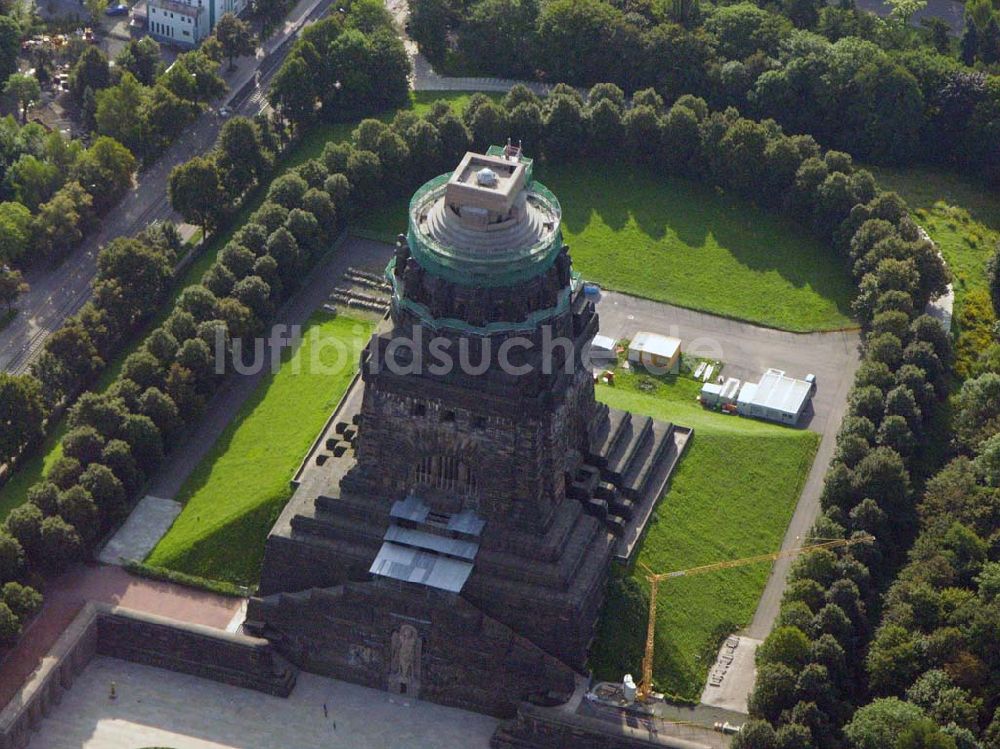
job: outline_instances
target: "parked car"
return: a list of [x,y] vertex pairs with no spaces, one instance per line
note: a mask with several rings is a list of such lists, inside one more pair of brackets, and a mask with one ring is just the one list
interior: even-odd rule
[[218,108],[218,114],[221,118],[225,119],[230,117],[233,113],[231,109],[227,106],[223,106]]
[[123,16],[128,14],[129,8],[126,4],[119,4],[108,7],[104,13],[108,16]]

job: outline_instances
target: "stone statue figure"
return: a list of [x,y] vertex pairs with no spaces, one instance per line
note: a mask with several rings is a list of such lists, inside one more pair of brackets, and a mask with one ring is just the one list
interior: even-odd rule
[[419,684],[420,678],[421,639],[417,631],[412,625],[404,624],[391,635],[390,686],[398,689],[401,685],[406,685],[410,689],[399,689],[399,691],[413,692]]

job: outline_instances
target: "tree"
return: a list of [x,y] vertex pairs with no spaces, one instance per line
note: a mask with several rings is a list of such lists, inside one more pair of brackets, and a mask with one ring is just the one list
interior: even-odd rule
[[144,98],[142,116],[146,133],[143,145],[145,155],[155,153],[155,148],[174,141],[185,127],[196,119],[201,110],[198,103],[179,97],[164,85],[158,84],[149,89]]
[[79,534],[75,528],[58,515],[54,515],[42,521],[41,532],[42,558],[44,566],[53,572],[62,571],[71,563],[79,558],[82,552],[82,542]]
[[223,212],[222,191],[217,164],[214,158],[207,156],[196,156],[187,162],[174,168],[169,177],[168,192],[171,206],[180,213],[186,221],[200,225],[206,235],[215,227]]
[[533,75],[532,63],[537,57],[537,34],[532,31],[536,28],[540,3],[536,0],[482,0],[471,6],[459,29],[458,38],[458,48],[464,58],[475,61],[486,72],[519,78]]
[[18,456],[23,449],[41,436],[44,413],[40,384],[35,378],[28,375],[16,376],[0,371],[0,463],[8,462]]
[[0,580],[10,580],[18,575],[22,564],[24,555],[23,550],[19,542],[5,530],[0,530]]
[[899,736],[895,744],[896,749],[956,749],[956,742],[952,737],[945,733],[930,719],[924,718],[909,725]]
[[253,54],[255,50],[255,40],[249,25],[230,12],[226,12],[218,21],[214,32],[216,37],[222,46],[223,52],[229,61],[229,71],[234,69],[234,58]]
[[219,135],[217,163],[221,176],[221,180],[231,198],[236,199],[262,178],[268,168],[270,160],[261,140],[259,128],[251,120],[241,117],[234,117],[225,123]]
[[31,239],[31,211],[19,202],[0,202],[0,266],[19,259],[28,247]]
[[0,303],[5,304],[9,316],[13,312],[14,303],[20,295],[29,291],[29,285],[23,280],[23,276],[19,270],[13,269],[3,264],[0,268]]
[[106,136],[101,136],[83,153],[77,163],[74,175],[76,179],[91,196],[95,210],[101,215],[111,208],[125,193],[132,185],[132,177],[137,165],[134,155],[118,141]]
[[4,93],[14,98],[18,103],[21,109],[21,121],[26,123],[28,108],[40,99],[41,93],[40,85],[36,77],[28,74],[14,73],[7,78],[4,88]]
[[164,254],[157,249],[136,239],[117,237],[98,252],[97,263],[98,272],[95,284],[95,288],[105,283],[114,282],[120,286],[122,306],[112,311],[122,327],[131,328],[150,311],[150,305],[156,303],[165,292],[172,270]]
[[75,64],[70,74],[69,81],[69,88],[75,100],[82,105],[87,88],[94,93],[110,85],[111,81],[110,69],[107,56],[96,46],[88,46]]
[[42,596],[34,589],[14,581],[4,583],[2,590],[2,600],[21,621],[31,617],[40,609],[42,602]]
[[782,711],[791,708],[795,702],[796,673],[788,667],[780,663],[763,664],[758,670],[755,686],[748,703],[750,715],[770,721],[775,723]]
[[315,115],[318,93],[309,67],[301,55],[293,52],[282,65],[272,80],[268,93],[268,100],[294,127],[298,128],[309,122]]
[[99,530],[99,516],[97,508],[89,492],[77,483],[61,493],[58,500],[59,516],[75,528],[82,538],[89,542],[97,537]]
[[131,40],[119,54],[115,61],[118,67],[131,73],[142,85],[151,87],[155,83],[161,67],[160,46],[156,40],[148,35],[138,40]]
[[14,643],[21,631],[21,626],[17,616],[13,612],[5,602],[0,602],[0,643],[6,645],[10,645]]
[[99,459],[106,442],[106,435],[102,435],[94,428],[90,426],[79,426],[69,431],[63,438],[62,444],[63,448],[63,454],[69,457],[77,459],[82,464],[89,464]]
[[444,60],[447,47],[447,32],[451,17],[451,9],[447,0],[417,0],[410,5],[410,26],[409,33],[413,40],[417,42],[422,53],[433,63],[438,63]]
[[37,553],[40,547],[40,537],[41,526],[44,516],[40,508],[34,503],[29,501],[11,511],[6,520],[5,525],[6,529],[21,545],[29,561],[34,561],[37,557]]
[[856,711],[851,721],[844,728],[844,733],[854,749],[882,749],[895,746],[896,739],[913,724],[924,718],[924,713],[919,707],[893,697],[876,700]]
[[95,462],[88,466],[80,478],[80,486],[90,494],[96,506],[104,518],[114,518],[120,515],[125,508],[126,492],[123,484],[108,466]]
[[1,15],[0,20],[0,80],[6,80],[13,74],[17,72],[18,64],[17,60],[20,53],[21,30],[16,20],[9,15]]
[[49,403],[54,404],[69,393],[73,393],[86,384],[103,363],[88,333],[81,325],[71,323],[64,326],[50,336],[41,355],[32,366],[32,372],[41,383],[43,395]]
[[50,201],[41,206],[33,222],[33,231],[38,249],[50,260],[62,258],[81,241],[84,231],[90,223],[93,213],[93,200],[90,194],[83,189],[79,182],[73,181],[63,186]]
[[142,153],[145,147],[146,123],[144,116],[146,99],[149,93],[131,73],[126,71],[122,76],[118,85],[106,88],[96,93],[95,121],[98,133],[114,138],[135,153]]
[[7,180],[17,200],[33,212],[41,203],[50,199],[65,179],[65,172],[55,163],[51,163],[30,154],[23,154],[11,166],[7,175]]
[[795,669],[800,669],[808,661],[810,644],[809,640],[802,631],[794,627],[779,627],[770,633],[770,634],[757,650],[756,659],[759,664],[774,663],[781,663]]
[[732,749],[776,749],[776,738],[774,729],[766,720],[753,719],[746,722],[739,733],[734,737],[731,745]]

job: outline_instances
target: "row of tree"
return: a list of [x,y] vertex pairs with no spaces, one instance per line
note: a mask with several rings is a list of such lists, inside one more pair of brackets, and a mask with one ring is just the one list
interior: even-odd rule
[[[72,406],[60,456],[40,482],[29,490],[28,502],[11,513],[0,532],[0,583],[11,583],[0,590],[0,641],[10,643],[41,600],[21,583],[65,569],[123,516],[136,494],[186,427],[194,422],[223,377],[214,358],[217,341],[230,342],[259,332],[337,232],[361,195],[378,195],[383,171],[377,156],[341,159],[332,147],[322,160],[310,161],[272,184],[265,202],[222,250],[200,284],[183,290],[171,314],[124,363],[120,377],[104,393],[85,392]],[[50,338],[30,377],[0,376],[1,463],[14,459],[41,436],[44,418],[55,404],[66,403],[96,378],[106,363],[163,299],[180,244],[173,226],[153,224],[135,239],[116,239],[100,252],[93,299]],[[168,188],[176,209],[209,231],[218,227],[231,209],[266,178],[283,135],[266,119],[233,118],[223,128],[213,151],[174,170]],[[355,192],[344,172],[352,175],[363,188]],[[343,167],[331,173],[327,162]],[[100,138],[95,145],[113,142],[110,138]],[[467,138],[456,148],[466,150]]]
[[[1000,524],[1000,367],[988,364],[984,372],[965,381],[954,400],[953,439],[949,449],[953,456],[926,484],[918,509],[919,533],[904,566],[884,597],[881,620],[864,662],[873,703],[861,709],[849,729],[858,735],[880,735],[866,727],[886,715],[897,726],[941,725],[959,749],[1000,747],[1000,684],[994,676],[1000,668]],[[855,742],[865,749],[876,744]]]
[[[333,180],[317,161],[299,169],[319,180],[319,188],[310,187],[296,172],[273,182],[266,201],[223,249],[199,285],[185,288],[165,323],[150,333],[139,349],[127,357],[117,380],[104,393],[84,392],[68,412],[68,431],[61,442],[62,452],[41,481],[28,491],[28,502],[11,513],[0,536],[0,582],[28,580],[32,575],[55,573],[82,557],[100,536],[121,520],[137,493],[187,427],[195,422],[225,374],[215,360],[217,341],[228,347],[233,339],[257,335],[341,227],[337,213],[345,214],[350,184],[342,174]],[[93,377],[104,364],[92,335],[108,328],[107,310],[99,307],[106,294],[96,290],[94,306],[53,336],[35,371],[43,387],[28,378],[0,380],[0,387],[29,389],[37,407],[41,409],[47,388]],[[161,227],[147,230],[143,240],[115,240],[102,252],[98,282],[122,310],[151,314],[171,264],[150,246],[149,234],[167,232]],[[257,125],[240,117],[228,122],[230,133],[248,131],[263,154]],[[11,567],[3,567],[4,549],[10,549]],[[339,207],[322,187],[335,188]],[[52,369],[66,377],[49,377],[50,363]],[[6,614],[0,605],[0,628]],[[117,272],[120,282],[110,279]]]
[[[795,177],[798,189],[811,189],[818,198],[839,182],[840,209],[822,222],[852,270],[860,290],[853,306],[864,326],[863,359],[856,376],[821,499],[824,512],[811,533],[815,538],[838,538],[860,533],[874,534],[876,541],[839,554],[821,552],[802,557],[793,567],[777,627],[759,648],[757,681],[750,702],[752,720],[733,745],[745,749],[784,749],[794,747],[885,747],[950,746],[966,737],[967,725],[940,726],[929,718],[899,726],[890,715],[893,705],[878,703],[854,712],[869,697],[865,660],[875,623],[868,617],[879,608],[881,593],[904,558],[917,529],[915,481],[919,486],[933,466],[942,428],[942,401],[948,396],[953,355],[950,335],[936,320],[922,313],[927,301],[942,293],[949,278],[934,247],[913,223],[903,202],[895,195],[882,193],[852,206],[847,173],[834,181],[814,164],[803,164]],[[891,656],[882,663],[890,680],[898,665]],[[961,546],[967,539],[958,530],[954,542]]]
[[[451,62],[478,73],[586,85],[611,78],[628,92],[652,86],[669,102],[686,93],[704,97],[714,109],[734,105],[758,118],[773,117],[792,133],[810,133],[825,144],[879,162],[938,161],[963,165],[1000,180],[1000,139],[996,131],[1000,101],[1000,77],[973,72],[952,53],[946,32],[937,45],[907,30],[906,20],[893,16],[885,22],[848,4],[804,2],[719,4],[702,8],[695,2],[621,4],[598,0],[484,0],[462,4],[444,0],[415,0],[411,5],[411,32],[429,58],[445,65]],[[452,51],[448,39],[457,39]]]

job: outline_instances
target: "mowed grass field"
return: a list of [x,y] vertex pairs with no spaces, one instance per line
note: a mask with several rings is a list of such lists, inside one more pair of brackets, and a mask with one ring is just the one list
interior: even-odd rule
[[146,563],[201,577],[252,586],[258,581],[266,536],[291,494],[290,479],[357,371],[358,355],[372,333],[372,322],[345,316],[331,317],[325,313],[315,316],[303,330],[304,341],[294,354],[286,355],[278,372],[265,379],[185,483],[177,500],[185,503],[182,513],[146,559]]
[[[819,444],[819,434],[705,410],[695,401],[700,383],[682,378],[667,382],[642,375],[619,376],[614,387],[598,385],[598,398],[611,406],[693,427],[695,433],[673,476],[640,551],[639,560],[656,572],[673,571],[778,550]],[[662,582],[658,599],[654,680],[659,690],[685,698],[698,699],[722,637],[750,623],[770,571],[770,564],[758,564]],[[613,614],[599,626],[599,640],[592,651],[591,665],[600,679],[621,680],[612,663],[620,662],[623,647],[633,674],[639,675],[646,615],[643,611],[640,622]],[[649,591],[643,573],[633,572],[643,589]],[[641,632],[623,630],[640,625]]]
[[585,162],[559,165],[547,164],[537,170],[537,177],[559,197],[563,212],[563,232],[578,272],[605,287],[664,302],[791,331],[813,331],[852,327],[849,303],[856,291],[840,258],[800,226],[694,182],[651,174],[622,163]]

